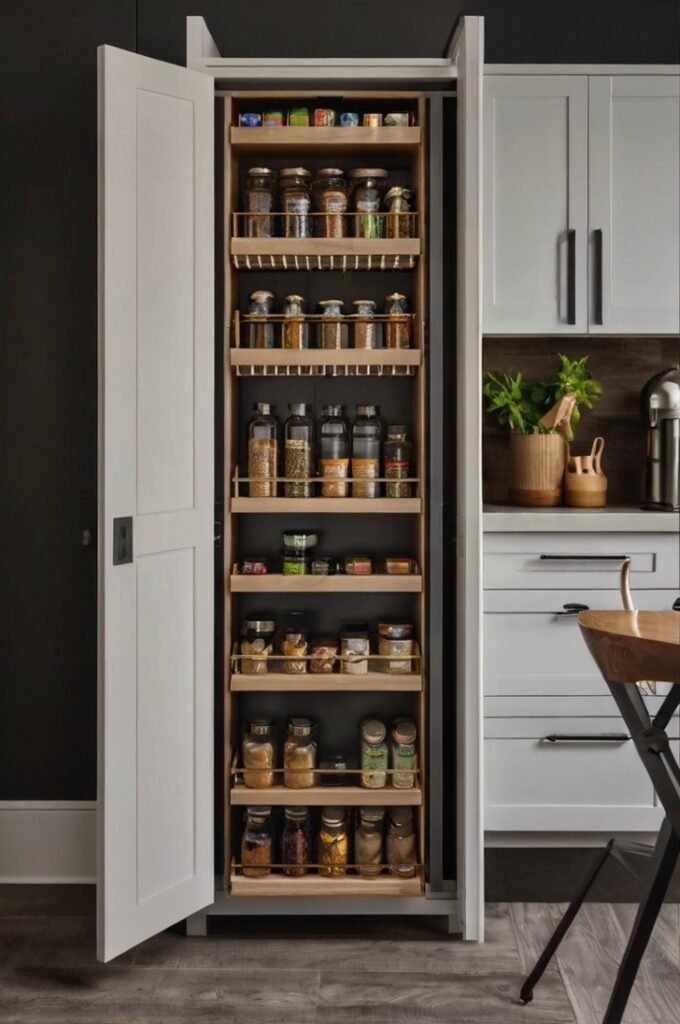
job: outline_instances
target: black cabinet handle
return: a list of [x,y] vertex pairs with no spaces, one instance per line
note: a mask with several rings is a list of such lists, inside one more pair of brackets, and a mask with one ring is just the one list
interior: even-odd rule
[[113,520],[113,565],[130,564],[133,560],[133,521],[132,517],[120,517]]
[[680,611],[680,597],[678,597],[674,602],[672,606],[672,610],[676,611]]
[[612,733],[576,734],[550,734],[545,736],[544,740],[551,743],[571,742],[620,743],[629,742],[630,736],[625,733]]
[[566,616],[575,617],[580,612],[590,610],[586,604],[576,603],[567,603],[563,605],[563,610],[555,612],[555,616]]
[[603,233],[602,229],[594,229],[593,234],[594,278],[594,325],[603,325]]
[[576,233],[574,229],[569,229],[567,233],[567,240],[568,244],[567,251],[567,323],[574,326],[576,322],[576,297],[575,293],[576,285]]
[[612,554],[542,554],[538,557],[542,560],[553,560],[557,561],[568,560],[576,560],[613,561],[621,562],[629,559],[629,555]]

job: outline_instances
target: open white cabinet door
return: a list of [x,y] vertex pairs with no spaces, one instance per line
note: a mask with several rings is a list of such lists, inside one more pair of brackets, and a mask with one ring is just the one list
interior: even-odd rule
[[482,148],[483,18],[465,17],[452,45],[457,68],[457,342],[457,471],[458,489],[456,543],[457,672],[458,806],[458,889],[463,938],[482,942],[484,934],[483,733],[482,616],[482,498],[481,321],[482,299]]
[[99,603],[98,958],[105,961],[213,902],[213,740],[214,300],[213,199],[214,95],[210,77],[110,47],[99,47],[99,489]]

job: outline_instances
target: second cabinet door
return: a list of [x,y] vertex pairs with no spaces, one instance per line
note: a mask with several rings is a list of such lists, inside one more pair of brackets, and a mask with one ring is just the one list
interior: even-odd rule
[[581,333],[587,329],[586,270],[587,193],[587,79],[581,76],[489,76],[485,80],[484,139],[484,333]]
[[679,209],[680,86],[678,76],[598,76],[590,78],[589,141],[589,196],[592,268],[591,330],[628,333],[677,333],[679,329],[680,230]]

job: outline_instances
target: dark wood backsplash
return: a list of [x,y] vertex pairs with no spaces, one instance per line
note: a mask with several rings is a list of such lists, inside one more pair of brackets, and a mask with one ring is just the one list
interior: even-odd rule
[[[644,384],[654,373],[678,364],[680,360],[680,342],[674,338],[554,338],[484,338],[483,368],[500,372],[521,372],[528,380],[550,380],[558,367],[558,352],[573,358],[589,355],[588,365],[594,377],[603,382],[603,395],[593,410],[583,409],[572,450],[576,454],[587,454],[595,437],[601,434],[606,441],[602,467],[608,478],[608,505],[638,504],[642,496],[645,449],[645,431],[640,418],[640,393]],[[483,428],[483,467],[484,501],[501,503],[507,499],[509,459],[509,432],[498,425],[495,419],[485,413]]]

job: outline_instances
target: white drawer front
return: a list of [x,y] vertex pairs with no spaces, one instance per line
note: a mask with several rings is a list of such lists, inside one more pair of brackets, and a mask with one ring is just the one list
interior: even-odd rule
[[679,547],[678,536],[657,534],[519,534],[486,534],[484,540],[484,587],[491,589],[563,589],[567,588],[610,589],[616,588],[623,555],[631,558],[631,589],[677,589],[680,585]]

